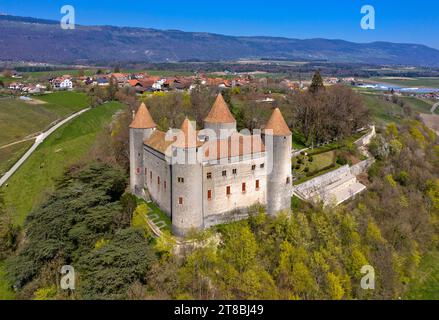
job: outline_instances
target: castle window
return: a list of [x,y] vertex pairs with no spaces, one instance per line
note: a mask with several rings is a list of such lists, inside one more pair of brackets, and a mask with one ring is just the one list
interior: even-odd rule
[[177,178],[178,182],[179,183],[184,183],[184,178],[183,177],[179,177]]
[[227,176],[227,171],[225,170],[223,171],[222,172],[222,176],[225,177]]
[[208,190],[207,192],[207,196],[208,200],[211,200],[212,198],[212,190]]
[[226,188],[226,195],[229,196],[231,195],[231,188],[232,187],[228,186]]
[[164,188],[165,190],[167,186],[167,182],[165,181],[164,181]]
[[147,168],[145,168],[145,176],[147,176]]
[[256,165],[252,165],[252,169],[251,167],[252,171],[255,171],[256,167]]
[[150,178],[152,181],[152,171],[150,171]]
[[256,190],[259,190],[260,186],[260,180],[256,180],[256,185],[255,183]]
[[157,184],[160,185],[160,177],[158,175],[157,180]]
[[178,201],[179,205],[183,205],[183,197],[179,197]]
[[136,174],[140,174],[140,168],[137,168],[136,170]]
[[235,176],[237,173],[237,169],[232,169],[232,172]]
[[286,179],[286,183],[287,185],[290,184],[290,177],[287,177]]
[[262,169],[266,166],[265,165],[263,162],[260,166],[261,170]]
[[246,183],[242,183],[242,192],[245,193],[246,191]]
[[209,172],[207,174],[207,179],[212,179],[212,174],[213,173]]

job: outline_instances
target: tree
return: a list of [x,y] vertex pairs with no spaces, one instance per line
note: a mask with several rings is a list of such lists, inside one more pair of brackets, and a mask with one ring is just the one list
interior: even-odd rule
[[322,77],[321,76],[320,71],[316,71],[316,72],[313,77],[311,84],[309,88],[309,91],[314,94],[325,90],[325,86],[324,86]]

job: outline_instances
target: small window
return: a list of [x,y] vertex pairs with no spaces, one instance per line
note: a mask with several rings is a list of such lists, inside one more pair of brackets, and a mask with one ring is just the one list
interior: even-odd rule
[[260,187],[260,180],[256,180],[256,184],[255,185],[257,191]]
[[147,176],[147,168],[145,168],[145,176]]
[[237,169],[233,169],[232,172],[235,176],[237,173]]
[[225,170],[223,171],[222,172],[222,176],[225,177],[227,176],[227,171]]
[[168,182],[164,181],[164,189],[168,188],[167,187],[167,183]]
[[231,188],[232,187],[228,186],[226,188],[226,195],[229,196],[231,195]]
[[213,173],[209,172],[207,174],[207,179],[212,179],[212,174]]
[[212,190],[208,190],[207,195],[208,200],[211,200],[212,198]]
[[246,191],[246,183],[242,183],[242,192],[245,193]]
[[152,171],[150,171],[150,178],[152,181]]
[[183,177],[179,177],[177,178],[178,182],[179,183],[184,183],[184,178]]
[[178,201],[179,205],[183,205],[183,197],[179,197]]
[[251,167],[252,171],[255,171],[256,167],[256,165],[252,165],[252,169]]
[[160,177],[158,175],[157,180],[157,184],[160,185]]
[[137,168],[136,170],[136,174],[140,174],[140,168]]
[[286,179],[286,183],[287,185],[290,184],[290,177],[287,177]]
[[260,163],[260,167],[262,170],[265,166],[265,164],[263,162],[261,165]]

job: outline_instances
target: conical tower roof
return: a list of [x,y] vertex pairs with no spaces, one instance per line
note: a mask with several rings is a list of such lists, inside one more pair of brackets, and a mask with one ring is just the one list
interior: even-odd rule
[[142,103],[139,108],[130,126],[130,128],[139,129],[145,129],[154,128],[157,126],[152,117],[145,104],[143,103]]
[[184,148],[192,148],[200,146],[202,144],[198,139],[198,137],[196,129],[192,124],[190,120],[186,117],[182,124],[181,128],[179,129],[181,130],[180,134],[177,139],[177,141],[173,144],[175,147]]
[[273,133],[267,132],[264,133],[269,134],[276,136],[288,136],[292,134],[288,126],[283,117],[279,108],[276,108],[273,112],[270,118],[265,127],[264,131],[269,130],[273,131],[271,132]]
[[221,93],[219,93],[208,115],[204,120],[205,122],[212,123],[232,123],[236,122],[236,121],[229,109]]

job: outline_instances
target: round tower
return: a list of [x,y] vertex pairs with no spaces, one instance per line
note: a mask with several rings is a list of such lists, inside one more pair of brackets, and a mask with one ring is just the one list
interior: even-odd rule
[[144,140],[149,139],[156,128],[156,125],[151,116],[145,104],[142,103],[133,118],[133,120],[129,128],[130,161],[130,187],[132,192],[140,196],[142,195],[142,190],[144,186],[144,179],[143,150]]
[[273,215],[282,210],[288,210],[291,208],[292,186],[292,171],[291,166],[292,144],[292,134],[279,109],[276,108],[264,129],[263,136],[266,145],[267,163],[267,213]]
[[186,118],[183,123],[180,134],[172,147],[173,152],[172,175],[172,230],[174,235],[183,236],[193,228],[198,229],[202,229],[204,225],[203,210],[203,190],[202,163],[198,160],[199,152],[201,152],[201,143],[198,139],[196,130],[194,125]]
[[229,109],[221,93],[219,93],[208,115],[204,120],[204,128],[214,130],[218,139],[224,139],[229,137],[232,133],[237,132],[236,121]]

